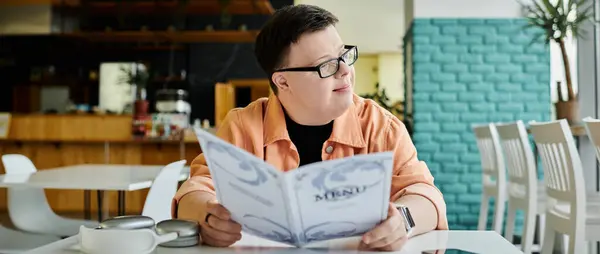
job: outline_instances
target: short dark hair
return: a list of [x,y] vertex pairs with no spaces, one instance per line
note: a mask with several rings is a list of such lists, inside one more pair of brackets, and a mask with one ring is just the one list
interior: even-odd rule
[[274,71],[284,65],[291,44],[297,42],[300,37],[304,34],[323,30],[332,25],[334,25],[338,22],[338,18],[330,12],[322,8],[311,5],[300,4],[287,6],[277,10],[265,24],[256,38],[255,47],[255,55],[261,67],[269,76],[270,85],[276,95],[277,93],[277,88],[271,78]]

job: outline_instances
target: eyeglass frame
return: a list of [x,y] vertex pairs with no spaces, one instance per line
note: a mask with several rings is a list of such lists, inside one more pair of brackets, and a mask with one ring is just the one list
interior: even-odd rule
[[[352,66],[356,62],[358,58],[358,47],[355,45],[345,45],[343,49],[348,49],[338,57],[327,60],[315,66],[309,67],[300,67],[286,68],[273,71],[273,73],[280,72],[317,72],[321,78],[327,78],[332,76],[336,74],[339,70],[340,66],[340,62],[342,61],[346,63],[343,59],[344,56],[348,54],[353,50],[357,52],[354,61],[347,66]],[[337,69],[330,75],[324,77],[321,73],[321,67],[326,64],[337,59]]]

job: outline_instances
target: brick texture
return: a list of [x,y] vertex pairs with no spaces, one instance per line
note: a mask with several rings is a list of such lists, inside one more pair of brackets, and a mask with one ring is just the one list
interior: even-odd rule
[[521,29],[526,21],[519,19],[416,19],[406,39],[412,46],[411,62],[406,64],[412,65],[412,80],[408,81],[413,83],[414,126],[413,139],[419,153],[419,157],[427,162],[436,180],[436,184],[442,191],[448,206],[447,213],[451,229],[476,229],[480,203],[481,181],[481,170],[479,152],[477,148],[471,126],[478,123],[515,121],[519,119],[525,121],[545,121],[550,119],[551,104],[549,79],[550,73],[550,59],[549,50],[543,43],[529,45],[532,38],[532,32]]

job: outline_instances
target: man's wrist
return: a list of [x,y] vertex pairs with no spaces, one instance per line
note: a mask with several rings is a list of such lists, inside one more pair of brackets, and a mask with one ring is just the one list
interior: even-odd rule
[[404,227],[406,231],[406,235],[409,237],[412,233],[412,232],[415,227],[415,223],[409,208],[408,207],[398,203],[394,203],[395,207],[399,212],[402,218],[403,226]]
[[401,204],[408,207],[415,223],[415,227],[413,229],[412,236],[417,235],[431,231],[436,229],[438,221],[438,215],[437,210],[433,203],[428,199],[421,195],[416,195],[408,194],[401,197],[394,201],[395,204]]

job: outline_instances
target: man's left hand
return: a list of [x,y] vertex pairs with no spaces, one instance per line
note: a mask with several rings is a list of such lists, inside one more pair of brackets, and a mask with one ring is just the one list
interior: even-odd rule
[[389,203],[388,216],[386,220],[374,228],[370,231],[363,235],[361,242],[359,246],[359,250],[368,250],[391,251],[396,251],[401,249],[408,239],[407,233],[405,229],[404,222],[402,216],[393,203]]

